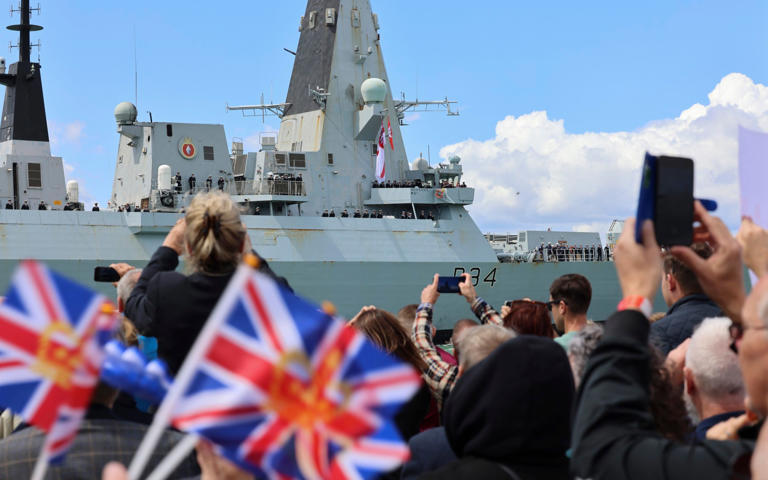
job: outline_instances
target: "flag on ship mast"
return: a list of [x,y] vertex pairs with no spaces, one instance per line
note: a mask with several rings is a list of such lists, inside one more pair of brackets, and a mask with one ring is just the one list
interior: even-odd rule
[[393,138],[391,125],[389,117],[387,117],[387,135],[389,139],[389,143],[391,147],[392,150],[394,150],[394,143]]
[[386,134],[383,119],[377,142],[377,152],[376,163],[375,178],[378,183],[383,183],[385,179],[385,138]]

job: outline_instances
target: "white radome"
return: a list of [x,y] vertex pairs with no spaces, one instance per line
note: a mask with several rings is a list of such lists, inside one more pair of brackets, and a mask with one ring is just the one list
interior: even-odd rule
[[428,160],[422,157],[418,157],[413,163],[412,166],[412,170],[416,170],[423,171],[427,170],[430,168]]
[[361,84],[361,93],[365,104],[376,103],[382,103],[386,100],[387,88],[386,83],[382,80],[378,78],[368,78]]
[[114,114],[116,122],[120,125],[131,124],[135,122],[137,117],[137,109],[132,103],[128,102],[122,102],[115,107]]

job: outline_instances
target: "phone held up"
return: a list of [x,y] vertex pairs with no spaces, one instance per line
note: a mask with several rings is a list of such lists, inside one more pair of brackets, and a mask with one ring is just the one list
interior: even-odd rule
[[453,277],[439,276],[438,278],[437,291],[440,293],[459,293],[460,291],[459,284],[464,281],[464,277]]
[[693,203],[694,167],[693,160],[687,158],[663,156],[657,157],[646,153],[642,176],[636,219],[635,239],[638,243],[642,243],[642,223],[648,219],[653,221],[657,243],[661,246],[690,245],[693,240]]
[[117,282],[120,280],[120,276],[116,270],[110,267],[98,266],[94,268],[94,281],[99,282]]

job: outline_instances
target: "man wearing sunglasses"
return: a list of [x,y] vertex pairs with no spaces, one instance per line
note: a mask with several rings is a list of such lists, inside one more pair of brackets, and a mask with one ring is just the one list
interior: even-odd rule
[[[571,474],[584,478],[705,478],[709,479],[766,478],[768,471],[768,431],[762,432],[758,442],[740,439],[728,441],[705,440],[692,446],[665,439],[655,430],[649,409],[648,376],[650,353],[648,345],[650,302],[658,290],[662,270],[660,250],[656,242],[652,222],[648,221],[643,226],[643,244],[635,243],[635,221],[629,218],[614,253],[618,277],[624,296],[618,311],[607,320],[603,338],[589,359],[577,399],[576,415],[573,428]],[[747,392],[747,408],[763,418],[768,412],[768,278],[763,277],[747,298],[745,289],[740,245],[720,219],[711,215],[696,201],[694,218],[698,223],[693,241],[706,241],[714,250],[708,259],[701,258],[689,247],[672,247],[669,251],[696,273],[702,289],[743,332],[739,339],[739,328],[732,329]],[[746,264],[758,275],[765,275],[768,264],[768,254],[756,255],[752,244],[743,242]],[[762,244],[768,250],[768,239]]]
[[566,274],[556,279],[550,286],[550,298],[546,304],[552,315],[555,329],[559,336],[554,340],[567,350],[571,340],[587,323],[587,312],[591,301],[592,291],[590,282],[583,276],[578,274]]

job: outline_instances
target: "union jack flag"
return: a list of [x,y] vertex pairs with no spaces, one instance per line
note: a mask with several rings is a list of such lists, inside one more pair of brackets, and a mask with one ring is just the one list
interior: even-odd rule
[[52,461],[61,460],[75,435],[89,403],[92,390],[98,380],[100,367],[103,357],[102,346],[109,340],[116,318],[113,308],[106,298],[48,270],[45,266],[33,261],[24,261],[18,267],[4,301],[0,303],[0,400],[2,407],[11,409],[28,422],[49,433],[45,448]]
[[413,368],[380,350],[353,328],[282,288],[265,276],[244,266],[239,269],[208,321],[212,337],[200,360],[184,394],[176,405],[171,423],[178,428],[197,433],[216,444],[220,453],[261,476],[280,479],[287,478],[371,478],[380,472],[392,469],[408,458],[409,453],[391,419],[419,387],[421,379]]

